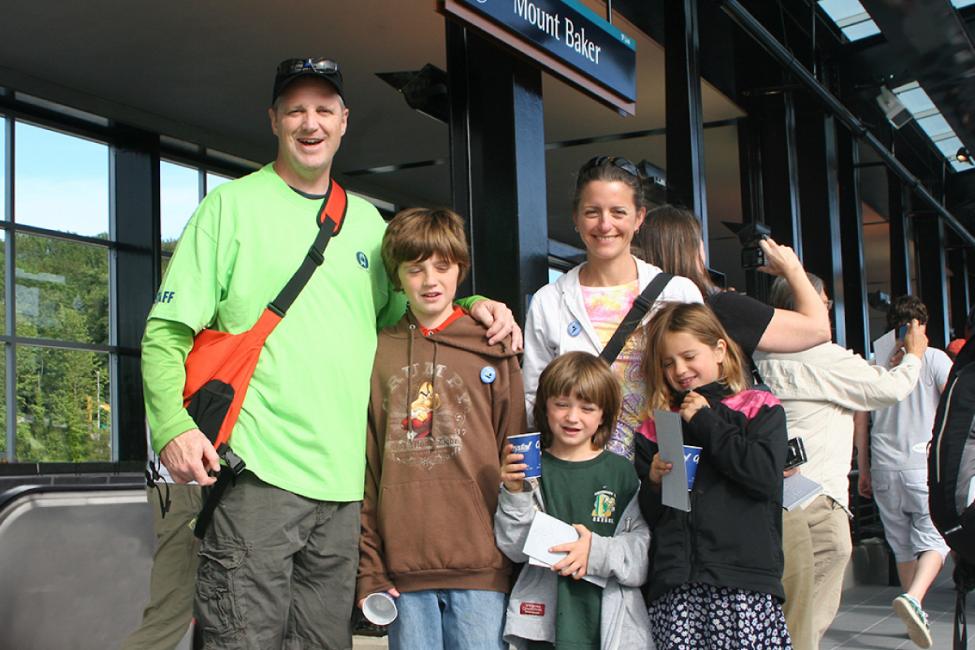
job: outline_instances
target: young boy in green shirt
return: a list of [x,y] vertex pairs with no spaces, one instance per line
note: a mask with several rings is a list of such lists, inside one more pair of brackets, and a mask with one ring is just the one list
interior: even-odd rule
[[[652,646],[646,607],[639,589],[647,577],[650,533],[637,504],[639,481],[630,461],[603,449],[614,427],[621,400],[620,384],[604,361],[586,352],[569,352],[553,360],[540,375],[533,417],[541,432],[542,474],[537,485],[525,485],[523,456],[507,445],[501,472],[503,483],[495,520],[498,547],[514,562],[528,562],[523,548],[536,511],[542,511],[575,527],[580,537],[575,541],[553,547],[551,552],[567,554],[550,568],[527,564],[522,571],[509,600],[504,637],[514,648],[605,649],[644,649]],[[605,588],[581,579],[589,575],[605,579]]]

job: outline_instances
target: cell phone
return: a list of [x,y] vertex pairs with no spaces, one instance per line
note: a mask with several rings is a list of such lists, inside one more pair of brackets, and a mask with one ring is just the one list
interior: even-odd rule
[[896,339],[902,341],[906,334],[908,327],[906,324],[899,326],[896,330]]
[[785,468],[787,470],[797,467],[807,462],[808,458],[801,437],[796,437],[788,440],[788,447]]

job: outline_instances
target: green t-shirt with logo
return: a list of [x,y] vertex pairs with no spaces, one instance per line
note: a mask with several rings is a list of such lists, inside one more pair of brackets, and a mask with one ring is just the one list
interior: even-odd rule
[[[595,534],[611,538],[615,533],[619,519],[638,489],[638,478],[631,463],[626,459],[604,450],[599,456],[586,461],[574,462],[561,460],[544,451],[542,457],[542,477],[540,481],[545,512],[569,524],[582,524]],[[600,646],[600,624],[602,589],[588,581],[558,576],[556,623],[556,647],[560,649],[598,650]]]
[[[405,310],[405,297],[392,289],[381,260],[380,247],[385,225],[374,206],[349,194],[347,212],[338,235],[329,242],[323,266],[318,268],[287,314],[268,338],[249,386],[230,444],[255,475],[275,486],[316,500],[359,501],[363,496],[366,418],[369,386],[378,328],[395,323]],[[268,165],[245,177],[218,187],[203,200],[186,227],[171,260],[149,318],[183,323],[195,332],[207,327],[235,334],[249,329],[297,269],[318,232],[316,217],[322,201],[297,194]],[[184,409],[162,413],[147,396],[147,409],[156,450],[193,425]],[[151,359],[153,342],[148,332],[144,344],[144,363]]]

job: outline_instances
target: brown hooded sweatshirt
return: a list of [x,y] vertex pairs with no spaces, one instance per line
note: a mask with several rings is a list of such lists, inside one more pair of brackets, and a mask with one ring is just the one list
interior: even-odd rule
[[365,494],[362,509],[357,599],[393,587],[403,593],[431,589],[470,589],[508,592],[511,566],[494,544],[493,523],[500,485],[500,453],[506,436],[526,431],[523,382],[518,362],[507,343],[488,346],[484,329],[467,314],[426,338],[409,312],[398,324],[380,332],[372,376],[368,424]]

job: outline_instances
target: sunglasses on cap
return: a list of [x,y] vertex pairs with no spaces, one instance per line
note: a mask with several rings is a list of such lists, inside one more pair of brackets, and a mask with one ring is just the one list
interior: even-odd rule
[[626,158],[614,156],[601,155],[592,158],[583,165],[579,171],[579,176],[596,167],[602,166],[608,163],[631,175],[640,178],[640,173],[638,167],[632,162]]
[[277,70],[277,75],[286,75],[298,73],[307,70],[311,70],[321,73],[334,73],[339,72],[339,63],[325,58],[306,58],[302,59],[296,58],[294,59],[286,59],[279,64]]

